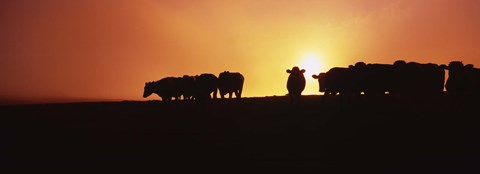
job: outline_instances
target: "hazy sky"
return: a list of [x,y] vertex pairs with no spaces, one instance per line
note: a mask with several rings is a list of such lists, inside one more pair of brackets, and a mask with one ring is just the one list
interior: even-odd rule
[[157,80],[169,76],[194,75],[204,73],[218,74],[224,70],[240,72],[245,75],[244,97],[282,95],[286,94],[287,69],[297,65],[307,70],[307,87],[303,94],[319,94],[318,85],[310,75],[337,66],[347,66],[358,61],[369,63],[391,63],[398,59],[427,63],[447,64],[450,60],[458,60],[480,66],[480,0],[334,0],[330,1],[312,0],[293,1],[289,0],[244,0],[234,1],[212,0],[175,0],[169,1],[151,0],[1,0],[0,6],[0,97],[36,101],[52,101],[67,98],[85,98],[131,100],[141,100],[160,99],[154,95],[144,99],[142,95],[145,82]]

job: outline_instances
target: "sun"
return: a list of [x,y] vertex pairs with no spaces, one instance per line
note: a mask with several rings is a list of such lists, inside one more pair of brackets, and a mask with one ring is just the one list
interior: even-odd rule
[[310,53],[303,55],[299,65],[300,70],[301,69],[305,69],[306,70],[305,75],[306,77],[310,77],[314,74],[319,74],[322,70],[322,65],[320,56],[318,56],[318,54],[313,53]]

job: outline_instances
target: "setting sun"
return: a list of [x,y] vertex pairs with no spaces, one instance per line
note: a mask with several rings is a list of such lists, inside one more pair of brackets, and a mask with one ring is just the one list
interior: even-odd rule
[[303,94],[318,94],[318,85],[316,80],[312,78],[312,74],[317,74],[323,71],[323,65],[321,59],[321,58],[318,54],[311,52],[312,53],[308,53],[303,56],[302,57],[299,64],[299,67],[306,70],[304,75],[305,75],[307,85]]
[[308,53],[303,56],[299,65],[300,67],[301,68],[306,70],[305,75],[306,76],[310,77],[314,74],[316,74],[320,73],[321,70],[322,72],[322,64],[318,55],[314,53]]

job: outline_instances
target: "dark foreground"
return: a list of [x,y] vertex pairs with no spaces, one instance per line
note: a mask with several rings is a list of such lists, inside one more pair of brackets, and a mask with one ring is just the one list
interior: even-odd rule
[[142,102],[110,102],[9,106],[0,106],[0,159],[2,170],[23,171],[75,173],[355,173],[359,172],[380,173],[480,173],[479,102],[472,100],[457,100],[453,102],[446,96],[427,98],[393,99],[389,96],[373,101],[348,102],[338,103],[338,98],[322,102],[320,96],[305,96],[302,103],[293,105],[284,97],[247,98],[238,103],[232,100],[201,103],[182,101],[163,103],[158,101]]

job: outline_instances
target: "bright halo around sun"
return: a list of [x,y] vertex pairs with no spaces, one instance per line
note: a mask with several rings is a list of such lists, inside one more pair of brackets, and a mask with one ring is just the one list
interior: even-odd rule
[[314,53],[308,53],[303,56],[300,62],[299,67],[300,69],[304,69],[306,70],[305,75],[306,78],[308,78],[312,76],[314,74],[319,74],[322,70],[322,64],[320,56]]

